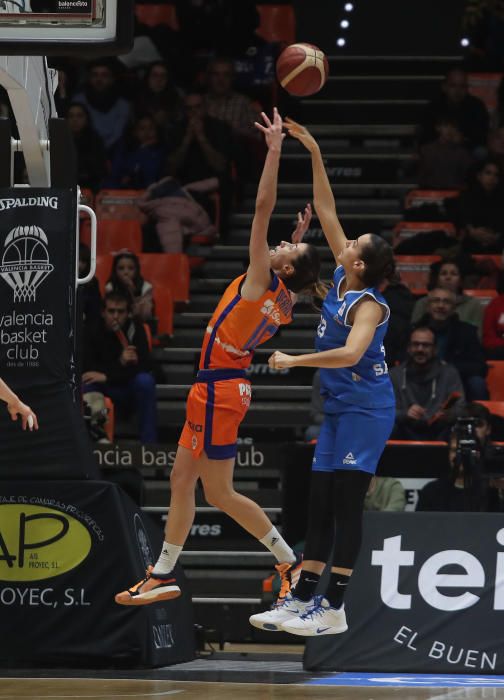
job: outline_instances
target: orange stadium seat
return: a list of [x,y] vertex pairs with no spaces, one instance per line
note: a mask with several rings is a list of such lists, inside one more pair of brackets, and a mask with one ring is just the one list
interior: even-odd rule
[[115,408],[112,400],[108,396],[104,396],[104,401],[105,407],[107,411],[107,418],[104,427],[105,432],[109,440],[112,442],[114,441],[115,429]]
[[140,23],[150,27],[155,27],[161,25],[166,25],[175,31],[179,30],[177,15],[175,6],[171,3],[161,4],[141,4],[135,3],[135,14],[137,19]]
[[168,287],[171,291],[172,297],[174,302],[189,302],[189,292],[190,274],[188,257],[184,254],[154,253],[141,253],[139,257],[142,273],[145,279],[152,283],[154,287],[159,283]]
[[431,264],[440,260],[440,256],[406,256],[396,255],[396,268],[401,277],[402,282],[414,293],[419,294],[425,293],[430,273]]
[[256,33],[267,42],[275,43],[290,44],[295,42],[296,38],[296,21],[294,9],[292,5],[256,5],[260,16],[260,25]]
[[488,369],[487,380],[487,384],[490,395],[490,401],[504,401],[504,360],[489,360],[487,363]]
[[406,195],[405,202],[405,209],[410,209],[419,207],[428,204],[437,204],[442,205],[445,198],[456,197],[460,194],[458,190],[425,190],[417,189],[411,191]]
[[493,414],[504,418],[504,401],[486,401],[480,400],[475,402],[484,406]]
[[486,306],[493,298],[497,296],[497,293],[495,289],[476,289],[464,288],[464,294],[471,296],[478,299],[482,305],[482,306]]
[[455,226],[450,222],[425,222],[401,221],[394,226],[393,233],[393,246],[394,248],[400,243],[418,234],[428,233],[441,230],[450,236],[456,236],[456,231]]
[[143,222],[146,218],[138,207],[137,202],[140,197],[144,194],[144,190],[115,190],[111,189],[109,190],[101,190],[96,196],[95,202],[96,212],[98,219],[126,219],[131,220],[135,219]]
[[120,250],[125,249],[137,254],[142,251],[143,239],[140,222],[134,220],[130,221],[126,220],[98,220],[97,250],[97,254],[114,253]]
[[482,100],[485,104],[490,114],[492,114],[496,111],[498,104],[498,91],[501,80],[504,74],[495,72],[488,73],[468,73],[468,90],[470,94]]

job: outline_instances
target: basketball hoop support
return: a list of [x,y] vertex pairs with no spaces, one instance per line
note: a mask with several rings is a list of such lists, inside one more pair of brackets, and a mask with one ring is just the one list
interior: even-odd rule
[[[41,56],[0,56],[0,83],[7,91],[14,115],[20,137],[19,141],[11,139],[11,152],[23,150],[30,186],[37,187],[51,187],[49,137],[49,118],[57,116],[54,100],[54,92],[57,86],[57,71],[48,68],[46,58]],[[11,183],[14,187],[14,175],[11,168]]]

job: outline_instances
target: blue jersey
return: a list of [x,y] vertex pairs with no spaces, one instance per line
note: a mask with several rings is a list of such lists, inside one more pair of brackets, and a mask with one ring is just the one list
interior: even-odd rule
[[384,307],[385,318],[377,327],[372,341],[364,354],[357,364],[351,367],[320,369],[321,393],[325,400],[325,412],[331,413],[331,402],[335,411],[340,401],[366,408],[383,408],[395,405],[395,398],[387,367],[383,342],[388,326],[390,311],[383,296],[375,288],[367,288],[360,291],[347,291],[341,297],[340,288],[345,277],[343,266],[338,266],[334,274],[334,284],[323,303],[320,323],[317,330],[316,345],[317,351],[324,351],[344,346],[352,327],[348,321],[349,313],[358,301],[369,296]]

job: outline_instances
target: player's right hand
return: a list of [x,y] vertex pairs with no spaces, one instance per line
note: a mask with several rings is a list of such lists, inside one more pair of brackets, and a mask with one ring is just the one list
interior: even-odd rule
[[285,136],[282,132],[283,124],[282,119],[276,107],[273,109],[273,123],[263,111],[261,114],[262,118],[266,126],[264,126],[258,122],[254,122],[255,127],[262,131],[265,136],[265,138],[268,149],[280,151]]
[[296,227],[291,236],[291,241],[296,244],[302,242],[304,235],[308,229],[312,218],[312,211],[311,204],[307,203],[303,213],[298,212],[297,217],[297,223]]
[[30,431],[34,429],[38,431],[38,420],[36,415],[29,406],[18,400],[18,401],[7,405],[7,408],[13,421],[17,420],[18,416],[21,416],[22,422],[22,428],[24,431],[28,427]]

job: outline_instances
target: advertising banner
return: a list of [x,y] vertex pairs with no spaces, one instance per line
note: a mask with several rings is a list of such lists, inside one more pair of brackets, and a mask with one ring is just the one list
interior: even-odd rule
[[504,619],[504,529],[501,515],[474,513],[366,513],[363,545],[345,600],[349,629],[346,633],[310,639],[305,650],[304,665],[310,671],[340,670],[351,671],[504,674],[504,654],[502,644],[502,631]]
[[193,624],[190,594],[181,569],[177,570],[183,594],[180,598],[151,606],[125,607],[114,603],[114,595],[143,578],[147,566],[155,562],[162,539],[162,531],[141,515],[130,499],[116,486],[107,482],[0,482],[0,609],[3,633],[0,640],[0,657],[5,664],[52,663],[104,664],[119,661],[135,665],[156,666],[190,660],[194,655]]

